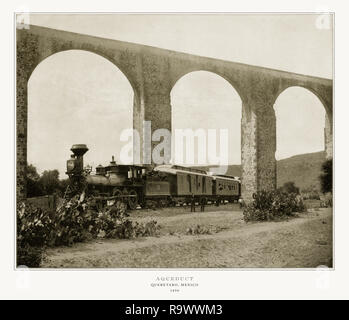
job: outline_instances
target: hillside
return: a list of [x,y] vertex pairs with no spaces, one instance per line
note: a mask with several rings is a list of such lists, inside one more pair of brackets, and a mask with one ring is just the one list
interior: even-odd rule
[[315,185],[319,190],[320,188],[319,176],[321,173],[321,168],[322,164],[325,160],[325,151],[320,152],[298,155],[285,159],[277,161],[277,176],[278,174],[277,183],[278,187],[283,185],[286,181],[294,181],[295,183],[301,190],[310,186]]
[[[320,185],[318,177],[321,173],[321,166],[325,159],[325,151],[320,151],[322,152],[318,152],[293,156],[289,158],[284,159],[277,161],[277,185],[278,187],[282,186],[285,182],[291,181],[295,182],[296,186],[301,189],[307,188],[313,185],[320,189]],[[227,174],[234,176],[241,176],[241,165],[229,165]],[[205,166],[206,167],[199,167],[207,171],[209,167]]]

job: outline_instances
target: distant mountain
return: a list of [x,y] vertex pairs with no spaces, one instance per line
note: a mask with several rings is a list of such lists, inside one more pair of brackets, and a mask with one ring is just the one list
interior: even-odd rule
[[[322,164],[326,159],[324,151],[318,152],[298,155],[288,158],[277,161],[277,185],[278,187],[282,186],[285,182],[293,181],[298,188],[302,189],[300,190],[314,186],[319,189],[320,189],[319,175],[321,174],[321,168]],[[229,165],[227,175],[237,176],[241,177],[241,165]],[[208,166],[202,166],[200,167],[196,167],[207,171],[210,167]]]

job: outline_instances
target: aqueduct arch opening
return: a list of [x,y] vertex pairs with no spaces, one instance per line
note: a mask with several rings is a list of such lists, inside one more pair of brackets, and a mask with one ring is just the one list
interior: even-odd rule
[[278,160],[296,155],[321,151],[325,150],[324,138],[325,120],[326,112],[322,103],[318,97],[309,90],[301,87],[293,86],[295,87],[289,87],[283,91],[277,98],[274,105],[274,109],[276,114],[277,132],[277,146],[276,159]]
[[74,143],[89,141],[88,145],[92,152],[86,154],[85,163],[94,167],[109,160],[112,154],[119,155],[119,139],[122,129],[133,128],[132,113],[134,91],[125,75],[111,62],[97,54],[81,50],[66,50],[52,55],[41,61],[33,71],[28,81],[28,147],[27,154],[28,162],[33,164],[40,169],[59,169],[60,177],[64,177],[67,152]]
[[[324,103],[314,91],[302,86],[289,86],[282,91],[277,97],[275,101],[274,108],[276,114],[277,134],[277,140],[276,159],[279,160],[277,166],[277,186],[282,187],[285,183],[292,182],[301,190],[320,190],[320,183],[318,179],[318,172],[324,160],[332,156],[332,127],[328,120],[328,112]],[[296,170],[291,163],[299,163],[300,159],[309,159],[302,162],[302,167]],[[293,157],[287,165],[282,159]],[[308,176],[307,183],[304,179],[305,171]]]
[[[224,155],[222,151],[223,146],[220,146],[220,130],[228,130],[228,145],[227,156],[228,154],[227,164],[241,164],[241,124],[242,102],[238,93],[232,85],[227,80],[213,72],[201,70],[199,71],[193,71],[184,75],[176,81],[171,91],[172,125],[172,136],[175,137],[175,129],[181,129],[202,130],[206,138],[206,153],[203,158],[207,161],[200,165],[209,165],[209,159],[210,155],[208,149],[208,130],[213,129],[216,131],[216,149],[220,150],[212,154],[212,158]],[[172,155],[176,149],[174,148],[175,140],[172,143]],[[198,165],[198,154],[193,164]],[[220,163],[211,163],[212,167]]]

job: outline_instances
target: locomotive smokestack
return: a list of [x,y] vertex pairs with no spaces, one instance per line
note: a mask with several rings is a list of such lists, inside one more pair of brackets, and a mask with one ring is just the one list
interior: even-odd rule
[[114,165],[112,166],[116,165],[116,163],[113,155],[112,157],[112,161],[111,159],[110,165]]
[[71,149],[71,150],[74,154],[75,156],[80,157],[84,155],[89,149],[87,148],[86,144],[74,144]]

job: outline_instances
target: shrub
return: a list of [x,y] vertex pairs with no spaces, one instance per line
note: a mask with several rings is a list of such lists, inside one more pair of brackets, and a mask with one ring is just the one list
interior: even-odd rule
[[275,191],[265,191],[257,192],[254,196],[254,200],[244,208],[243,214],[245,222],[252,221],[267,221],[286,218],[294,215],[295,212],[302,212],[306,210],[303,202],[301,197],[293,193],[285,193],[277,190]]
[[320,204],[321,204],[321,207],[328,208],[326,207],[331,207],[333,206],[332,201],[332,193],[326,193],[323,197],[323,198]]
[[30,267],[39,267],[43,256],[45,241],[47,235],[47,231],[50,227],[44,226],[50,224],[49,215],[44,211],[29,204],[21,203],[17,209],[17,265],[24,265]]
[[25,266],[29,267],[34,268],[40,267],[41,262],[43,258],[44,247],[34,247],[27,245],[23,246],[19,245],[17,245],[17,266]]
[[320,192],[318,188],[314,185],[313,185],[306,188],[302,189],[301,193],[303,200],[320,200],[321,198]]
[[295,183],[290,181],[291,182],[288,182],[284,183],[282,187],[279,188],[279,190],[280,192],[291,193],[299,194],[299,189],[300,188],[296,187]]
[[101,211],[97,211],[95,199],[92,197],[86,199],[82,196],[77,195],[68,201],[64,201],[62,205],[54,212],[50,212],[36,207],[28,203],[21,203],[17,209],[17,264],[27,265],[29,267],[39,266],[42,256],[43,248],[47,247],[65,245],[69,246],[76,242],[81,242],[99,237],[106,238],[114,238],[127,239],[142,236],[149,236],[158,235],[159,227],[156,221],[150,221],[146,223],[139,223],[130,221],[126,217],[126,206],[118,201],[115,205],[106,208]]
[[186,234],[189,235],[196,235],[207,234],[211,234],[211,232],[209,228],[204,226],[196,225],[195,227],[189,228],[186,230]]
[[332,193],[332,173],[333,163],[332,159],[329,159],[325,161],[322,166],[322,173],[320,176],[321,188],[323,193],[327,193],[330,192]]

